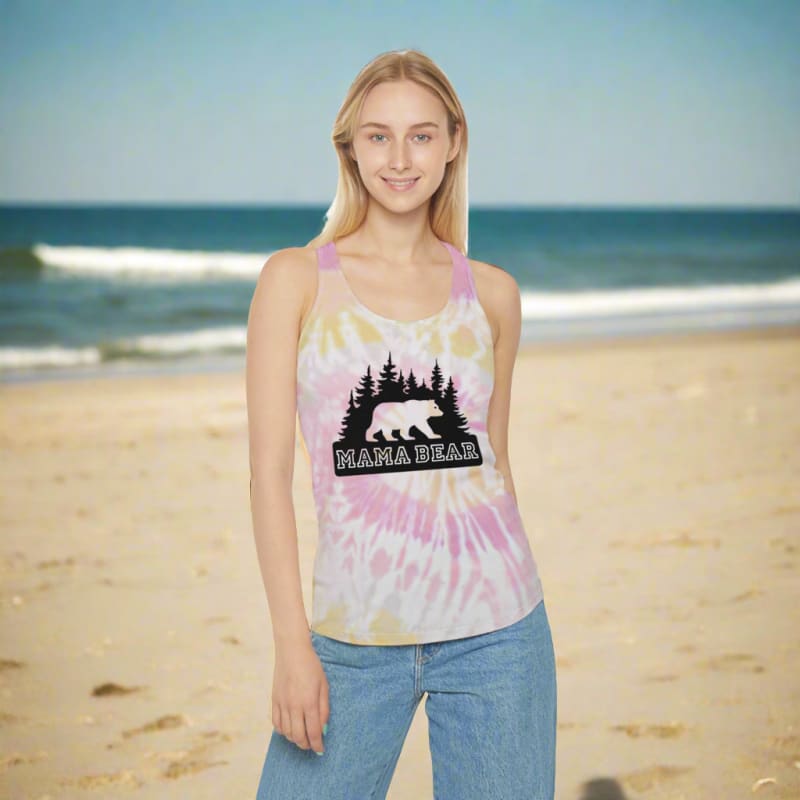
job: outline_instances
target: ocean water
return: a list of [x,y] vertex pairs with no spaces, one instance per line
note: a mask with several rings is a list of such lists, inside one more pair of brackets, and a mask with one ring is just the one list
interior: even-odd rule
[[[324,207],[294,207],[0,206],[0,380],[7,381],[144,370],[149,372],[209,369],[244,369],[247,312],[257,276],[269,253],[282,247],[304,245],[322,228]],[[474,209],[470,211],[469,256],[501,266],[515,276],[522,294],[523,341],[563,340],[649,333],[800,324],[800,211],[698,210],[610,210]]]

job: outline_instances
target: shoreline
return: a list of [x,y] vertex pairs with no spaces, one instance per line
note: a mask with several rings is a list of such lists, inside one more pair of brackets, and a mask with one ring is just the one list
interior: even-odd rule
[[[636,347],[657,344],[671,345],[685,343],[688,347],[699,342],[713,343],[728,340],[742,340],[800,337],[800,324],[777,323],[772,325],[698,330],[673,330],[667,331],[606,334],[588,337],[573,337],[520,342],[518,356],[523,358],[526,353],[541,353],[578,352],[605,349],[611,347]],[[190,375],[244,374],[245,355],[211,355],[185,359],[124,365],[120,362],[107,362],[103,364],[35,372],[0,374],[0,388],[33,384],[59,384],[72,382],[137,378],[174,377]]]

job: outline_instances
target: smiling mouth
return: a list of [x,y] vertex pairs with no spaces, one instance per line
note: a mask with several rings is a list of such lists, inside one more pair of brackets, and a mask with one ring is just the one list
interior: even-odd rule
[[413,185],[418,181],[419,177],[408,179],[404,179],[400,180],[396,179],[390,179],[383,177],[382,179],[389,185],[393,187],[400,188],[408,188]]

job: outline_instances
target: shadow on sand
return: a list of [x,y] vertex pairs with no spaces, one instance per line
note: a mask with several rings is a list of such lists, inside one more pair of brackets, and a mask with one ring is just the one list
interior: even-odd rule
[[628,800],[628,799],[620,784],[616,780],[609,778],[597,778],[586,782],[582,786],[579,800]]

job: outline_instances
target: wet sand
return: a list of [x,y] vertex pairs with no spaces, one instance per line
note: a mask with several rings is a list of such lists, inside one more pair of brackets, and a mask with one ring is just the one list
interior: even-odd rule
[[[514,376],[510,458],[520,505],[542,578],[557,653],[559,696],[557,797],[565,800],[800,798],[800,329],[773,330],[530,346],[521,349]],[[272,635],[251,533],[244,377],[240,372],[0,385],[2,632],[0,660],[0,796],[16,798],[253,798],[270,732]],[[426,719],[421,703],[395,772],[390,800],[419,800],[433,797]],[[308,466],[298,443],[294,489],[307,612],[316,532]]]

